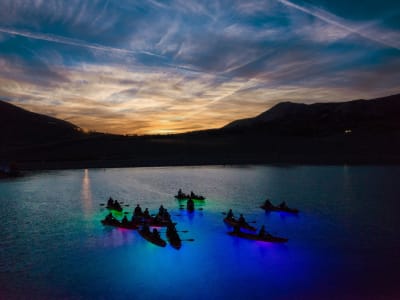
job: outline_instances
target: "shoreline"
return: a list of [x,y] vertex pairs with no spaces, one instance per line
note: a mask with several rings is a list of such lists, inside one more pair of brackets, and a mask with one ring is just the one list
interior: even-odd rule
[[62,170],[75,169],[90,169],[113,168],[130,168],[153,167],[176,167],[191,166],[195,167],[206,166],[225,166],[262,165],[291,166],[303,166],[301,165],[318,166],[324,165],[331,166],[350,165],[358,166],[383,165],[381,166],[396,165],[400,165],[400,160],[391,158],[383,160],[363,159],[354,159],[350,160],[336,159],[324,160],[326,159],[283,159],[279,160],[259,159],[253,159],[237,159],[215,160],[208,159],[198,160],[114,160],[92,161],[43,161],[39,162],[35,161],[17,162],[18,167],[20,171]]

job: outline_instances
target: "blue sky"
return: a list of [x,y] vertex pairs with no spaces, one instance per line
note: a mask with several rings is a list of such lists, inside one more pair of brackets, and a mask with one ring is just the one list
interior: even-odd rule
[[257,115],[281,101],[290,101],[307,103],[341,101],[400,93],[400,3],[396,1],[330,1],[326,0],[298,1],[291,0],[207,1],[176,0],[110,1],[0,0],[0,99],[34,111],[64,119],[90,130],[118,133],[168,133],[220,127],[233,120]]

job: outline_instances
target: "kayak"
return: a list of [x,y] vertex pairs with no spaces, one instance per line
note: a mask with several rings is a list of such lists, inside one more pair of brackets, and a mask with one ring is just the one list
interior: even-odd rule
[[106,208],[110,210],[113,210],[118,212],[122,212],[123,208],[120,206],[114,206],[116,205],[108,206],[107,204]]
[[228,219],[229,218],[224,218],[224,222],[233,227],[238,226],[243,229],[249,230],[252,231],[256,231],[256,228],[252,226],[247,223],[241,224],[236,219],[232,218]]
[[229,235],[247,239],[252,240],[266,242],[280,243],[284,243],[288,241],[288,239],[287,238],[277,237],[267,234],[263,236],[259,236],[258,234],[254,234],[242,232],[228,232]]
[[169,242],[172,247],[179,250],[181,247],[182,243],[180,238],[178,234],[179,233],[169,233],[167,230],[167,237]]
[[166,246],[166,242],[162,239],[160,237],[154,236],[152,232],[147,233],[142,230],[139,230],[139,234],[145,239],[150,242],[156,245],[161,247],[165,247]]
[[149,219],[145,219],[144,222],[148,224],[149,226],[154,227],[165,227],[171,224],[171,220],[159,218],[153,217]]
[[174,196],[176,199],[181,200],[188,200],[190,198],[195,201],[201,201],[207,199],[204,196],[200,195],[195,195],[197,194],[191,195],[183,193],[180,194],[178,194]]
[[137,229],[137,224],[131,222],[125,223],[125,224],[115,219],[109,221],[105,220],[103,220],[100,222],[104,225],[110,226],[127,229]]
[[298,213],[299,211],[299,210],[295,208],[283,207],[271,205],[269,206],[261,205],[260,208],[261,208],[268,212],[269,211],[285,212],[292,213]]

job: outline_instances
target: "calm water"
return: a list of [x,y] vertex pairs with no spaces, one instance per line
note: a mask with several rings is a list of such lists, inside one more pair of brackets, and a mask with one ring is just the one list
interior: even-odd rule
[[[399,299],[400,251],[400,167],[342,166],[318,166],[284,167],[264,166],[222,167],[181,167],[73,170],[33,173],[20,179],[0,181],[1,224],[0,231],[0,298],[124,299],[264,299],[366,299]],[[99,221],[108,213],[100,206],[110,195],[131,205],[126,209],[131,213],[137,203],[153,212],[162,204],[169,209],[178,229],[190,231],[181,234],[181,238],[195,238],[194,242],[185,242],[179,251],[171,247],[159,248],[142,239],[137,232],[103,227]],[[254,221],[259,228],[263,223],[270,232],[289,238],[289,242],[283,245],[262,243],[235,238],[225,234],[229,229],[222,221],[222,213],[231,207],[235,214],[244,213],[247,220]],[[179,202],[172,197],[180,186],[185,191],[192,190],[207,197],[202,210],[191,214],[179,210]],[[290,206],[299,208],[302,212],[297,216],[279,213],[266,213],[258,207],[268,195],[275,204],[285,200]]]

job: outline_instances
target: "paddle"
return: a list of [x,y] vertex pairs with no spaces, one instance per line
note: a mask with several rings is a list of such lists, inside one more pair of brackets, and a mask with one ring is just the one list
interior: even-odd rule
[[123,205],[127,207],[131,205],[128,204]]
[[[179,230],[177,231],[176,232],[188,233],[190,231],[186,230]],[[159,232],[162,233],[167,233],[165,232]]]
[[98,205],[103,206],[106,204],[102,203]]
[[190,239],[184,239],[180,241],[190,241],[191,242],[196,241],[192,238]]

